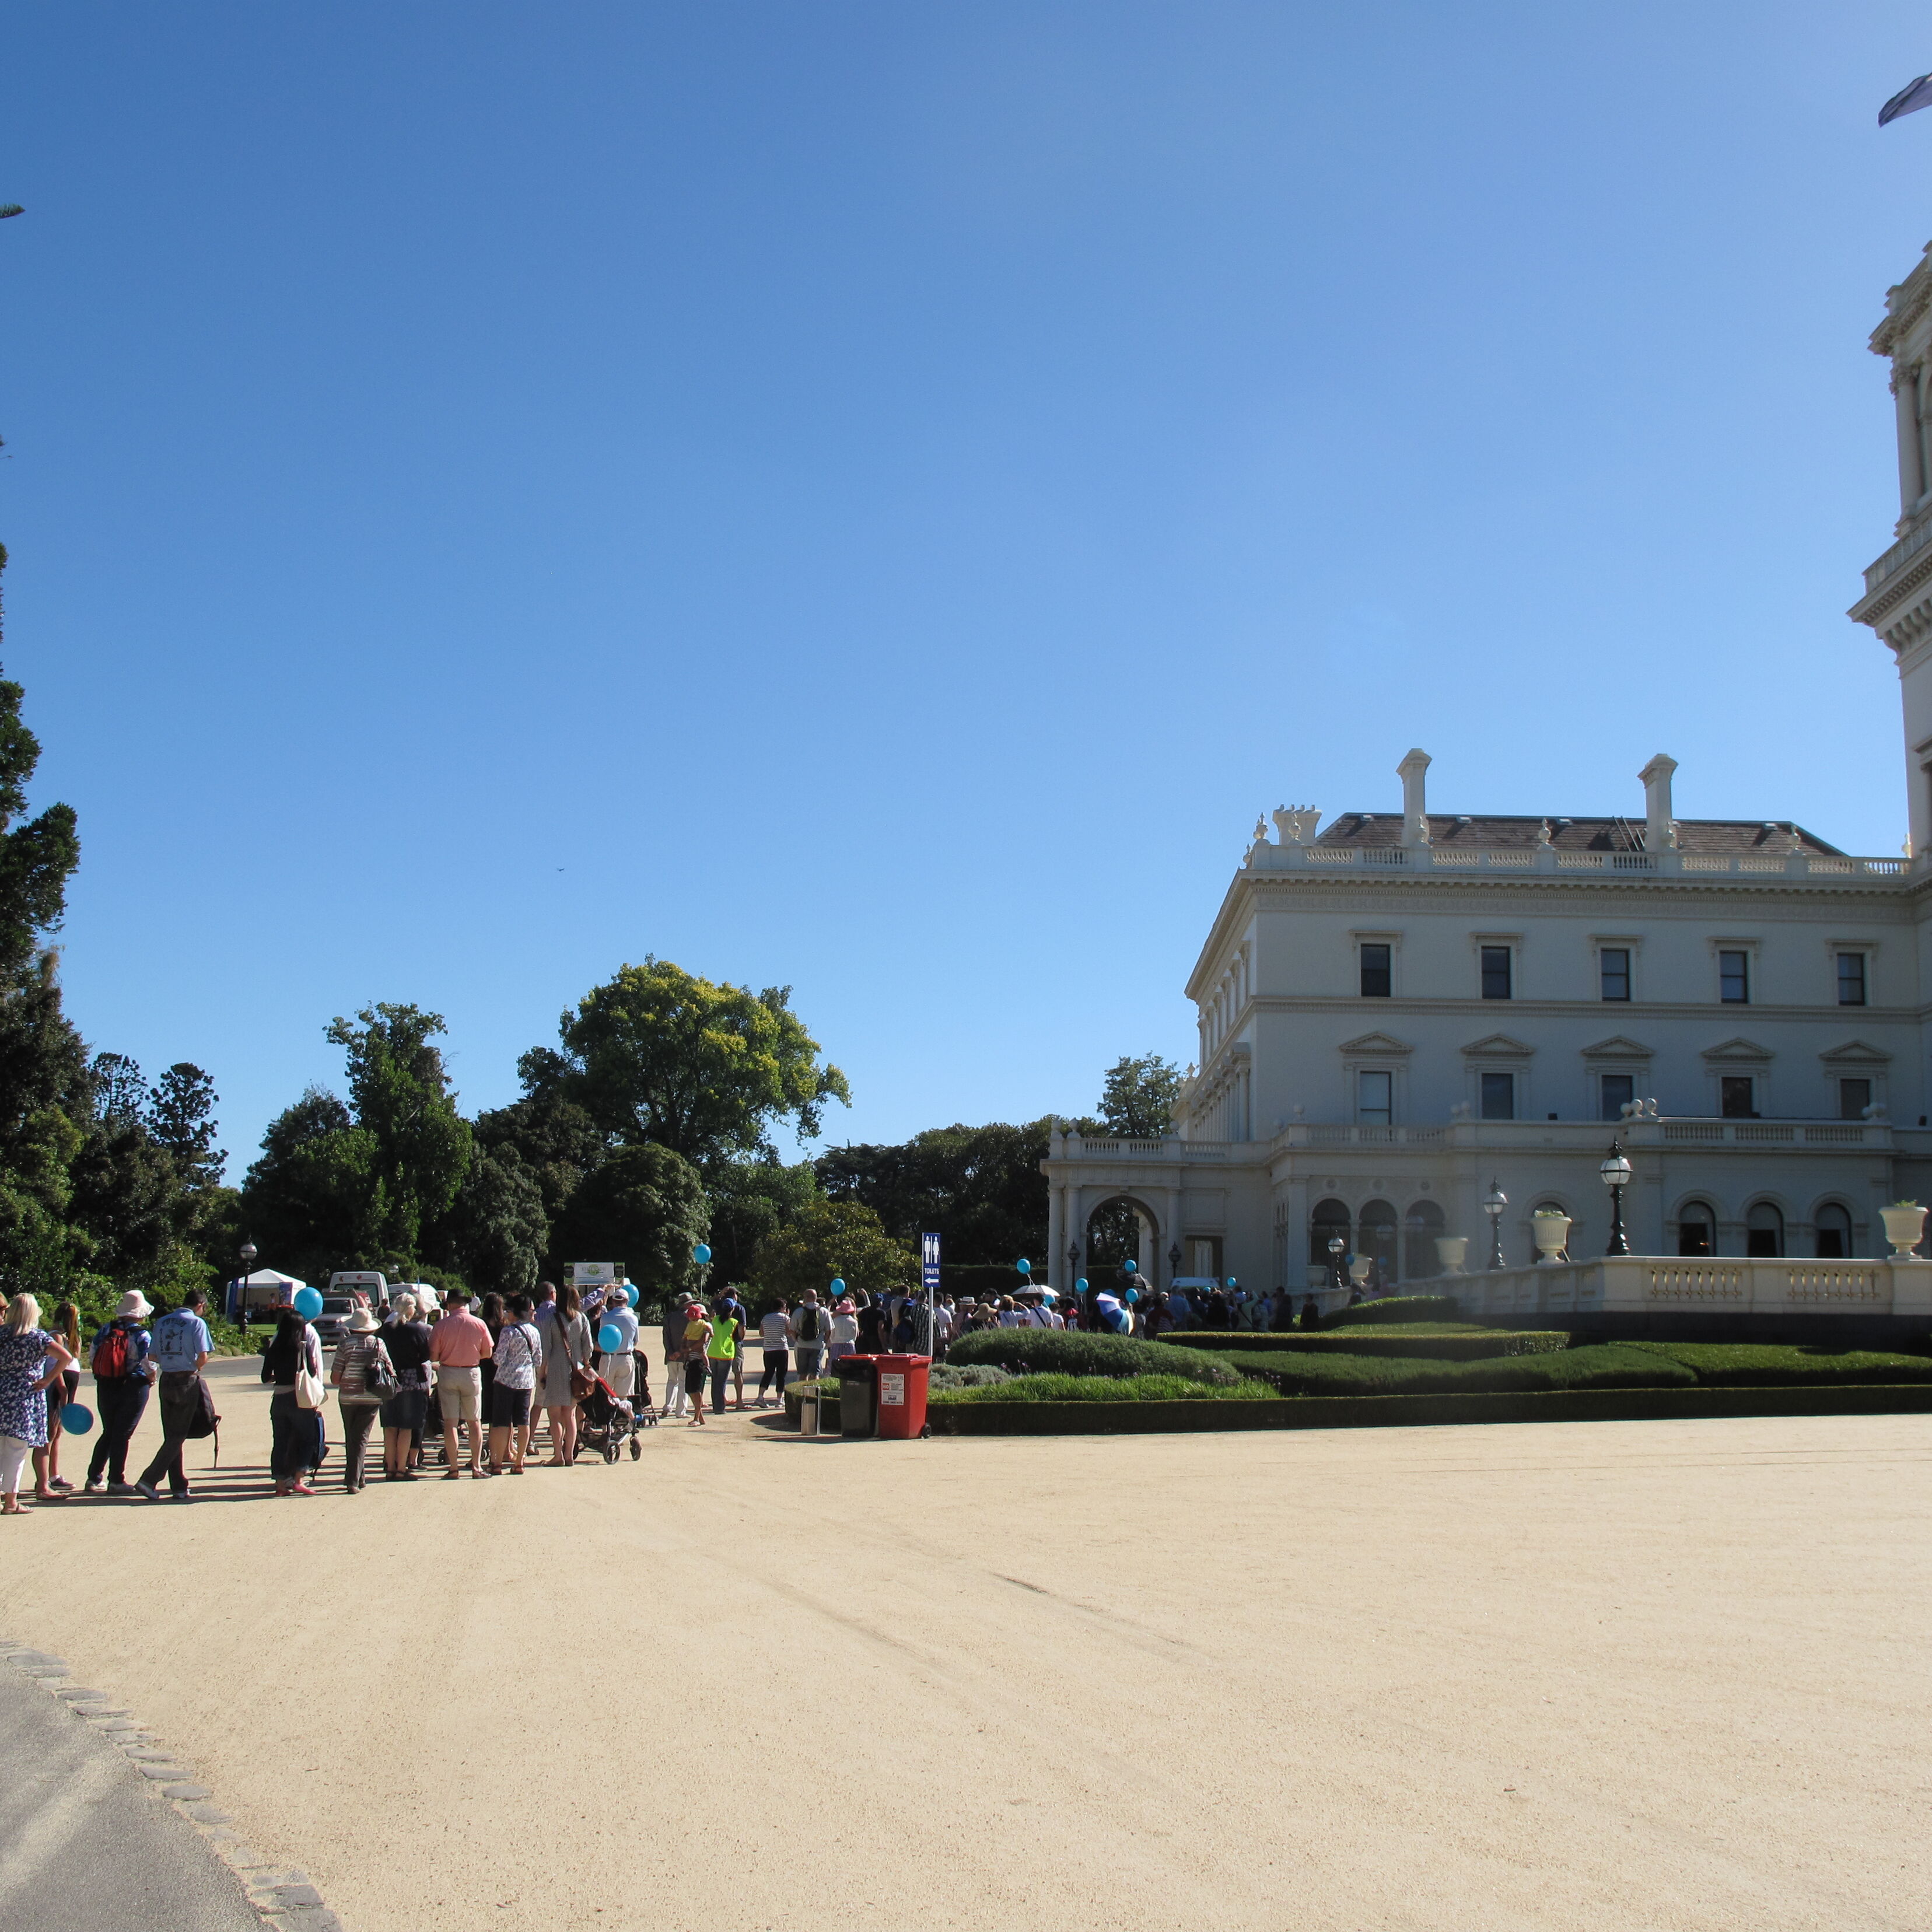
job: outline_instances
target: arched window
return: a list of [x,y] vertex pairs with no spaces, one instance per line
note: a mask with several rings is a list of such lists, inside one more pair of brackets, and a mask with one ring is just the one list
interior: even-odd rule
[[1340,1236],[1345,1254],[1350,1246],[1351,1224],[1349,1211],[1345,1203],[1333,1198],[1325,1198],[1317,1204],[1310,1218],[1309,1258],[1311,1268],[1326,1271],[1330,1268],[1332,1258],[1328,1248],[1331,1238]]
[[1684,1257],[1702,1257],[1715,1255],[1715,1215],[1709,1206],[1700,1201],[1685,1203],[1678,1216],[1678,1254]]
[[1364,1204],[1358,1220],[1358,1252],[1368,1256],[1376,1265],[1370,1280],[1384,1286],[1392,1285],[1398,1278],[1397,1246],[1397,1216],[1393,1204],[1385,1201],[1372,1200]]
[[1755,1257],[1778,1257],[1784,1253],[1784,1223],[1781,1212],[1771,1203],[1759,1202],[1748,1210],[1746,1219],[1747,1255]]
[[1403,1277],[1412,1281],[1434,1276],[1442,1270],[1435,1244],[1436,1238],[1446,1232],[1444,1213],[1438,1203],[1426,1198],[1413,1204],[1405,1219],[1405,1237],[1403,1246]]
[[1817,1210],[1814,1220],[1817,1258],[1845,1258],[1852,1256],[1852,1234],[1850,1214],[1841,1204],[1826,1203]]

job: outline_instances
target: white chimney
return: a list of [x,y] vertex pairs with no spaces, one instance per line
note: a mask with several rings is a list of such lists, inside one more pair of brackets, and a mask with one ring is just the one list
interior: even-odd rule
[[1412,748],[1396,770],[1403,783],[1404,846],[1426,847],[1430,842],[1425,795],[1425,774],[1432,760],[1425,751]]
[[1646,789],[1646,848],[1654,855],[1669,849],[1672,821],[1672,778],[1677,766],[1676,760],[1660,752],[1652,758],[1638,775]]

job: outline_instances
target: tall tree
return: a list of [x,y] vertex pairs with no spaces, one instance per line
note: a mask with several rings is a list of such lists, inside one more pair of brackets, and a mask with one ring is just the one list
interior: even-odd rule
[[625,1144],[655,1142],[706,1169],[725,1158],[761,1152],[775,1124],[790,1123],[802,1139],[818,1134],[829,1100],[850,1101],[846,1078],[836,1067],[820,1061],[818,1046],[790,1008],[789,987],[763,990],[716,983],[648,956],[642,965],[626,965],[611,981],[594,988],[559,1023],[562,1052],[539,1048],[524,1056],[518,1067],[532,1097],[554,1094],[583,1106],[600,1132]]
[[424,1246],[436,1259],[452,1263],[466,1284],[482,1292],[525,1292],[534,1286],[548,1238],[548,1223],[539,1181],[512,1145],[479,1147],[449,1210],[429,1232]]
[[1179,1067],[1154,1053],[1139,1056],[1123,1056],[1106,1072],[1100,1107],[1100,1121],[1108,1133],[1125,1138],[1159,1138],[1171,1132],[1173,1108],[1184,1077]]
[[154,1084],[146,1117],[149,1132],[156,1142],[170,1153],[184,1186],[196,1191],[219,1184],[225,1168],[226,1154],[214,1144],[218,1126],[212,1112],[218,1100],[211,1076],[191,1062],[172,1064]]
[[848,1286],[874,1294],[910,1286],[916,1280],[917,1268],[912,1244],[889,1235],[873,1210],[854,1201],[814,1202],[791,1222],[761,1241],[754,1260],[752,1277],[758,1289],[795,1297],[809,1288],[824,1294],[833,1277],[842,1278]]
[[618,1149],[587,1175],[572,1196],[551,1241],[554,1265],[591,1260],[621,1262],[641,1288],[685,1288],[694,1282],[692,1246],[705,1240],[709,1226],[708,1205],[700,1176],[691,1164],[667,1148],[647,1144]]
[[472,1126],[478,1145],[493,1151],[514,1150],[536,1180],[546,1216],[554,1222],[584,1176],[602,1161],[609,1150],[608,1141],[584,1108],[563,1097],[554,1085],[545,1085],[523,1100],[479,1114]]
[[724,1162],[715,1168],[706,1182],[711,1211],[710,1244],[713,1250],[713,1280],[740,1283],[750,1280],[754,1254],[761,1240],[787,1226],[821,1197],[812,1163],[781,1164],[774,1155],[764,1159]]
[[1047,1236],[1049,1192],[1040,1165],[1048,1151],[1048,1123],[1045,1120],[1021,1126],[995,1124],[929,1130],[900,1144],[851,1146],[829,1149],[813,1163],[827,1198],[862,1203],[872,1210],[892,1236],[910,1240],[927,1231],[940,1234],[949,1263],[1002,1263],[1043,1254]]
[[381,1267],[388,1258],[381,1246],[382,1207],[375,1136],[356,1126],[348,1108],[338,1096],[314,1087],[270,1124],[263,1137],[261,1155],[248,1171],[242,1191],[242,1229],[259,1250],[262,1264],[298,1275],[323,1274],[334,1269]]

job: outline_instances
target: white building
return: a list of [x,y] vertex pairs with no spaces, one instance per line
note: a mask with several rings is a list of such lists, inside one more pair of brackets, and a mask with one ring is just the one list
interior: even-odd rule
[[1610,1216],[1597,1168],[1618,1134],[1636,1170],[1624,1210],[1638,1253],[1838,1258],[1885,1252],[1876,1208],[1902,1196],[1932,1200],[1927,1051],[1932,907],[1932,248],[1890,298],[1872,348],[1893,362],[1904,504],[1895,544],[1870,568],[1854,618],[1873,627],[1896,654],[1904,699],[1911,842],[1904,857],[1842,854],[1794,824],[1677,819],[1670,758],[1648,760],[1629,818],[1451,816],[1429,809],[1423,751],[1401,760],[1402,811],[1347,813],[1324,824],[1316,809],[1282,808],[1257,828],[1189,979],[1201,1043],[1172,1137],[1142,1142],[1054,1135],[1049,1150],[1053,1282],[1064,1288],[1082,1271],[1093,1213],[1123,1198],[1138,1210],[1144,1274],[1226,1276],[1301,1292],[1328,1280],[1329,1240],[1338,1235],[1391,1282],[1437,1273],[1436,1234],[1466,1234],[1478,1268],[1490,1244],[1482,1200],[1496,1180],[1510,1199],[1501,1227],[1510,1262],[1532,1259],[1531,1214],[1552,1204],[1573,1216],[1572,1253],[1602,1254]]

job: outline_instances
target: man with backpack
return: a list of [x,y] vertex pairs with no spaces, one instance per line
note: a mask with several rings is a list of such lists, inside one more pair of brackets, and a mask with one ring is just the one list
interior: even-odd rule
[[140,1323],[152,1312],[151,1305],[137,1289],[124,1294],[115,1317],[96,1333],[91,1350],[90,1369],[95,1378],[100,1432],[91,1456],[85,1490],[99,1493],[104,1472],[109,1494],[134,1495],[135,1489],[125,1480],[125,1466],[130,1439],[144,1411],[150,1390],[151,1372],[147,1361],[152,1340]]
[[173,1500],[189,1501],[191,1490],[182,1466],[182,1451],[202,1420],[205,1390],[200,1372],[212,1354],[212,1341],[202,1314],[207,1297],[199,1288],[189,1292],[182,1307],[164,1316],[154,1325],[149,1365],[158,1375],[164,1440],[134,1487],[150,1501],[159,1502],[158,1480],[165,1472]]
[[790,1321],[790,1331],[795,1352],[795,1372],[800,1378],[816,1378],[828,1337],[829,1322],[824,1311],[820,1308],[816,1290],[807,1289]]

